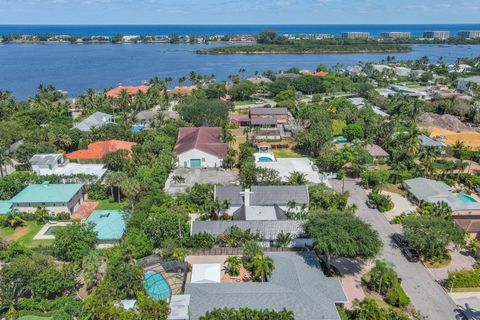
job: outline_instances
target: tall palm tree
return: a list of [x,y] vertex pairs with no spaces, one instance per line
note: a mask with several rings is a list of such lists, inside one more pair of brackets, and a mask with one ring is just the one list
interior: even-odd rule
[[253,259],[250,264],[253,276],[256,281],[265,282],[267,282],[274,270],[274,263],[272,259],[262,254],[257,254]]
[[291,233],[285,233],[283,230],[278,234],[277,239],[277,243],[280,248],[285,248],[289,246],[293,239]]
[[134,204],[136,199],[138,195],[141,191],[142,189],[142,185],[137,179],[133,178],[128,178],[124,180],[123,180],[120,185],[121,192],[130,200],[132,211],[134,210]]

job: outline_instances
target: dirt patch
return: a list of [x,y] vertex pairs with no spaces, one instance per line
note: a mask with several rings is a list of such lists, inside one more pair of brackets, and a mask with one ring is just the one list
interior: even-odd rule
[[441,115],[433,113],[428,112],[423,114],[417,118],[418,125],[421,127],[433,127],[455,132],[470,131],[474,131],[478,132],[479,130],[474,128],[470,128],[457,117],[452,115],[447,114]]
[[29,230],[29,226],[26,226],[22,227],[16,228],[14,233],[6,238],[5,240],[10,241],[16,241],[20,239],[22,237],[27,234]]
[[480,132],[472,131],[473,130],[466,131],[456,132],[436,127],[425,127],[421,126],[422,129],[426,129],[430,134],[432,136],[445,136],[445,142],[448,144],[455,144],[457,140],[463,142],[467,146],[473,148],[480,147]]

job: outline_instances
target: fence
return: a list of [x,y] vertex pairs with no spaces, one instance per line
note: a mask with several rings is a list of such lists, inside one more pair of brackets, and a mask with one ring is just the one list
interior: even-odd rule
[[[243,248],[239,247],[218,247],[220,248],[202,249],[199,248],[195,249],[191,249],[189,253],[191,255],[197,256],[208,255],[243,255]],[[288,252],[295,251],[293,252],[304,251],[308,251],[308,248],[300,247],[283,248],[277,247],[265,247],[261,249],[265,252]]]

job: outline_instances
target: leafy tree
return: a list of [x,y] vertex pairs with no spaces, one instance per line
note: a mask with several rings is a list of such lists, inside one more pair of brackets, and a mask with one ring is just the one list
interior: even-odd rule
[[206,232],[202,232],[194,235],[190,237],[189,246],[193,248],[203,248],[207,249],[212,248],[217,244],[216,238],[210,234]]
[[239,276],[241,267],[242,265],[242,261],[240,257],[238,256],[230,256],[225,260],[225,264],[227,268],[228,274],[233,277]]
[[138,315],[141,319],[148,320],[164,320],[168,318],[169,312],[169,306],[167,302],[163,301],[156,301],[147,296],[143,292],[139,292],[136,297],[137,302],[136,307],[137,307]]
[[260,32],[257,37],[257,42],[259,43],[266,44],[270,44],[278,42],[281,38],[275,31],[271,30],[264,30]]
[[207,97],[207,98],[212,99],[220,99],[220,98],[225,96],[227,92],[225,87],[225,83],[220,83],[216,84],[209,84],[207,88],[205,89],[205,93]]
[[425,202],[422,206],[419,212],[420,212],[421,215],[428,215],[442,218],[447,219],[447,220],[451,218],[453,213],[452,209],[446,202],[440,201],[442,202],[437,202],[433,203]]
[[317,210],[341,211],[345,210],[347,206],[348,196],[339,194],[339,193],[323,184],[317,184],[309,187],[310,209]]
[[254,257],[260,254],[263,254],[263,252],[260,245],[259,245],[257,241],[253,240],[250,240],[245,243],[243,248],[244,254],[244,255],[247,259],[251,261]]
[[350,124],[343,128],[343,135],[350,140],[363,139],[364,135],[365,135],[364,130],[362,126],[358,124]]
[[291,233],[285,233],[283,230],[278,234],[277,239],[277,243],[280,248],[284,248],[288,247],[293,240]]
[[288,184],[293,185],[306,185],[307,183],[306,174],[296,171],[295,171],[291,173],[288,179]]
[[187,243],[190,228],[186,217],[180,213],[171,212],[170,210],[161,210],[158,212],[153,212],[149,214],[149,218],[145,220],[142,226],[143,229],[152,242],[154,247],[158,247],[162,241],[169,238],[175,240],[178,245]]
[[418,251],[424,258],[428,260],[439,257],[443,257],[448,254],[447,247],[452,244],[459,246],[463,244],[465,234],[463,230],[458,227],[455,223],[435,216],[419,216],[417,217],[411,217],[404,222],[404,230],[405,236],[410,245]]
[[261,309],[239,308],[241,309],[225,308],[221,309],[215,308],[199,318],[201,320],[223,320],[227,319],[232,320],[257,319],[264,319],[287,320],[293,320],[294,316],[293,312],[285,309],[281,311],[277,311],[265,309]]
[[329,265],[329,261],[331,257],[366,258],[374,258],[380,251],[382,244],[377,232],[371,228],[371,226],[365,223],[355,216],[350,214],[340,213],[317,213],[313,212],[309,216],[305,227],[307,232],[313,240],[314,249],[320,254],[325,255],[326,264]]
[[229,93],[232,97],[232,99],[237,100],[244,100],[249,99],[251,95],[255,93],[256,89],[256,85],[251,82],[247,80],[243,80],[239,82],[234,84],[230,90]]
[[137,228],[129,228],[123,240],[122,245],[133,258],[139,258],[144,257],[152,253],[153,249],[153,246],[151,241],[145,233],[144,231]]
[[183,119],[191,123],[195,126],[220,126],[227,121],[228,112],[232,107],[231,103],[214,99],[202,99],[190,98],[178,106],[179,112]]
[[90,223],[73,223],[73,224],[65,226],[61,228],[56,228],[54,231],[55,238],[52,246],[54,255],[59,258],[66,261],[74,261],[78,262],[92,250],[96,242],[97,233],[94,230],[94,225]]

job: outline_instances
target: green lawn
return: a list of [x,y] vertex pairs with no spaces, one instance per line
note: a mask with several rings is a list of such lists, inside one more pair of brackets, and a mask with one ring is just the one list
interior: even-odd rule
[[299,158],[303,156],[289,149],[274,149],[273,152],[276,158]]
[[[17,241],[27,247],[33,248],[41,245],[46,246],[52,244],[53,240],[33,240],[34,237],[39,231],[42,228],[43,224],[38,225],[33,221],[27,221],[24,227],[20,227],[15,230],[11,228],[5,227],[0,228],[0,237],[4,239]],[[15,237],[14,233],[21,233],[21,237]],[[10,237],[10,239],[7,238]]]
[[98,202],[98,206],[94,209],[97,210],[121,210],[122,208],[122,203],[115,202],[111,199],[107,199],[105,200],[99,200]]
[[17,319],[20,320],[49,320],[53,318],[51,317],[43,317],[39,316],[27,315],[28,316],[23,316]]
[[10,236],[14,233],[14,229],[5,227],[1,227],[3,228],[0,228],[0,238],[4,239]]
[[252,104],[256,104],[256,101],[254,100],[244,100],[242,101],[234,101],[234,105],[237,106],[247,105]]

